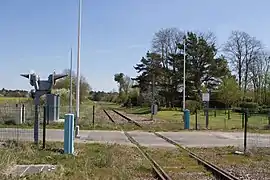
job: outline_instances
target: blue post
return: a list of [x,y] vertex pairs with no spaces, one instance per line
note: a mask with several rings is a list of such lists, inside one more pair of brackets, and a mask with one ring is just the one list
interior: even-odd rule
[[190,111],[187,109],[185,109],[184,112],[184,129],[189,129],[190,127]]
[[64,153],[67,154],[73,154],[74,152],[74,114],[65,114],[64,131]]

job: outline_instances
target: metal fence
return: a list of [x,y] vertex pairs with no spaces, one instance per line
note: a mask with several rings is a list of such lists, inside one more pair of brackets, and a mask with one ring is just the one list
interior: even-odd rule
[[267,148],[267,151],[264,152],[270,152],[270,136],[269,132],[270,128],[270,119],[269,115],[262,114],[256,113],[249,113],[247,110],[243,112],[244,120],[244,140],[243,144],[244,150],[245,151],[248,149],[254,151],[252,152],[256,152],[256,149],[261,148]]
[[269,114],[254,113],[247,110],[243,110],[242,112],[234,112],[230,109],[206,109],[203,111],[198,111],[193,115],[191,117],[191,125],[193,129],[202,130],[221,130],[230,131],[230,135],[235,139],[243,140],[242,142],[242,146],[244,150],[249,149],[253,149],[265,147],[270,147],[270,118]]
[[[6,104],[4,105],[0,105],[0,141],[10,140],[23,141],[34,141],[34,132],[35,110],[35,106],[30,104]],[[82,129],[93,129],[95,125],[95,127],[104,127],[109,121],[100,107],[96,107],[91,105],[80,105],[80,113],[79,124]],[[64,121],[64,117],[66,113],[69,113],[69,106],[62,106],[58,107],[46,107],[47,109],[54,108],[59,108],[59,118],[52,121],[47,121],[46,119],[47,128],[58,128],[63,129]],[[43,125],[44,115],[48,117],[48,114],[44,114],[44,106],[39,106],[38,109],[39,133],[39,139],[42,139],[43,130],[42,123]],[[72,113],[76,114],[75,107],[72,107]]]
[[[197,130],[216,130],[237,131],[239,138],[243,138],[243,134],[246,126],[247,143],[250,148],[270,146],[270,136],[264,132],[270,132],[270,117],[266,114],[250,113],[246,112],[246,117],[244,113],[234,112],[229,109],[208,109],[208,112],[204,111],[197,111],[190,115],[190,129]],[[6,140],[27,141],[34,141],[34,136],[33,127],[35,116],[35,107],[32,105],[13,104],[11,105],[0,105],[0,141]],[[181,112],[175,111],[173,115],[168,116],[166,112],[162,111],[158,117],[154,117],[154,121],[149,121],[150,117],[149,114],[144,116],[143,115],[125,114],[129,117],[141,124],[144,123],[143,126],[145,130],[168,131],[177,131],[184,128],[183,118]],[[79,124],[81,129],[114,129],[115,125],[108,119],[101,106],[87,105],[80,105],[80,115]],[[59,106],[59,118],[57,121],[49,122],[47,128],[59,128],[63,129],[64,115],[69,112],[69,106]],[[40,106],[38,109],[39,124],[43,124],[44,114],[44,107]],[[115,115],[114,119],[119,122],[122,122],[128,124],[128,122]],[[43,133],[42,126],[39,126],[39,137],[41,138]],[[76,115],[75,107],[73,107],[72,112]],[[244,122],[247,118],[247,123]]]
[[[0,105],[0,140],[3,141],[7,140],[26,141],[33,141],[33,128],[29,128],[33,125],[34,121],[34,106],[30,105],[18,104],[3,104],[5,105]],[[43,119],[43,112],[42,108],[39,108],[39,120]],[[42,129],[39,129],[39,136],[43,135],[42,134]]]
[[[200,111],[196,111],[195,115],[191,115],[191,126],[195,129],[201,129],[222,130],[239,130],[244,129],[244,112],[234,112],[230,109],[207,109],[209,110]],[[269,127],[270,122],[268,114],[248,113],[247,111],[249,120],[248,123],[248,129],[251,130],[270,130],[270,125]]]

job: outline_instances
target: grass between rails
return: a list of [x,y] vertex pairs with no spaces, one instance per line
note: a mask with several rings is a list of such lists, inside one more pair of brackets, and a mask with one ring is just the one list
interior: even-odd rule
[[[76,156],[66,155],[61,154],[56,150],[63,147],[63,143],[47,143],[47,150],[40,150],[35,145],[28,143],[24,144],[19,144],[18,146],[10,145],[9,146],[0,148],[0,179],[17,179],[17,177],[7,177],[5,174],[5,170],[16,164],[50,164],[57,165],[57,170],[53,172],[32,175],[28,175],[27,179],[87,179],[154,179],[153,177],[152,170],[148,162],[139,152],[135,147],[118,145],[96,144],[75,144]],[[203,169],[190,162],[189,158],[184,157],[174,149],[154,149],[144,148],[151,153],[157,162],[162,163],[166,168],[165,170],[170,172],[175,177],[180,177],[175,175],[181,173],[185,175],[189,173],[205,172]],[[175,168],[177,166],[180,168]]]
[[158,149],[154,149],[144,148],[146,151],[170,176],[173,179],[178,179],[193,180],[197,179],[200,180],[204,179],[208,179],[213,176],[210,172],[206,171],[206,170],[203,166],[199,165],[198,164],[195,160],[189,157],[187,153],[179,149],[174,148],[168,149],[160,148],[157,150]]

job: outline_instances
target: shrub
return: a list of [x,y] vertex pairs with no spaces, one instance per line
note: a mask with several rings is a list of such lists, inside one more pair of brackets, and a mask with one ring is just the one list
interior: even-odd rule
[[266,108],[259,108],[259,113],[262,114],[268,114],[270,110],[270,109]]
[[233,113],[234,112],[241,113],[243,112],[243,108],[235,107],[236,108],[232,108]]
[[259,107],[258,103],[252,102],[242,102],[240,105],[240,107],[244,109],[248,109],[249,112],[254,113],[258,112],[259,111]]
[[194,114],[196,110],[196,109],[200,109],[201,105],[200,102],[193,100],[187,100],[186,103],[186,109],[188,109],[192,115],[193,114]]
[[242,102],[240,105],[241,108],[256,109],[260,108],[259,107],[258,103],[252,102]]

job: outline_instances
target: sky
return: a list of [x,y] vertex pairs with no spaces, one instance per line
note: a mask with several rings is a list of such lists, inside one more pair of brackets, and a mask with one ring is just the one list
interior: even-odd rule
[[[87,80],[94,90],[110,91],[118,88],[114,80],[114,74],[121,72],[132,77],[136,77],[136,72],[133,67],[151,47],[151,41],[155,32],[163,28],[170,28],[175,27],[185,31],[192,30],[204,32],[211,31],[217,36],[218,44],[222,45],[228,38],[232,30],[244,31],[262,41],[267,49],[270,44],[270,13],[269,9],[270,1],[266,0],[255,1],[247,0],[190,0],[186,1],[181,0],[83,0],[82,5],[81,57],[81,73]],[[21,73],[28,73],[33,70],[45,80],[54,70],[59,73],[70,67],[70,49],[73,48],[73,67],[76,72],[77,48],[78,0],[0,0],[0,88],[32,90],[28,80],[20,76]]]

